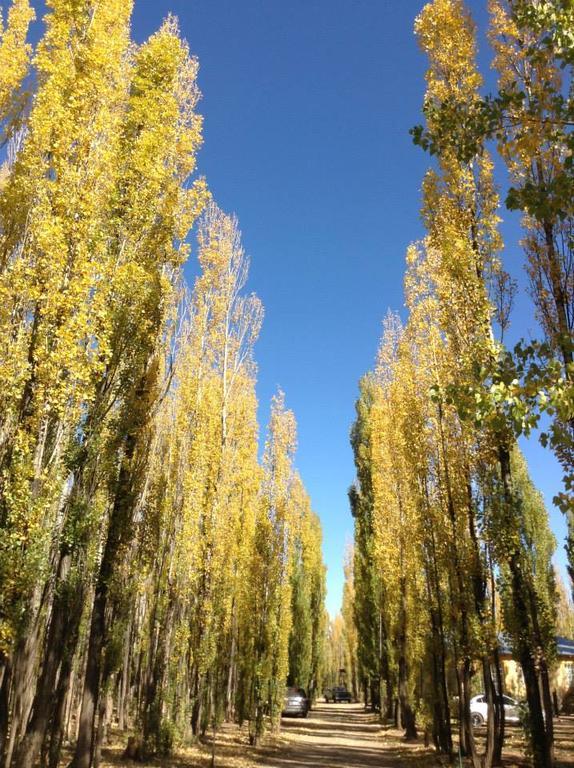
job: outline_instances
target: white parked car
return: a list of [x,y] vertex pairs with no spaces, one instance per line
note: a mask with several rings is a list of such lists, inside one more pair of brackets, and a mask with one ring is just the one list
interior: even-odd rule
[[[485,694],[479,694],[470,700],[471,721],[473,726],[480,726],[487,722],[487,714],[488,706]],[[505,695],[503,696],[505,716],[505,722],[510,723],[517,723],[520,721],[519,706],[519,702]]]

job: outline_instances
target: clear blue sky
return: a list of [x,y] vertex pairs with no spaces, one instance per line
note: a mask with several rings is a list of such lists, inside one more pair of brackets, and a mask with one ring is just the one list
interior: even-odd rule
[[[324,526],[324,557],[328,567],[328,609],[333,616],[341,604],[343,547],[352,536],[352,519],[348,510],[347,491],[355,473],[348,439],[359,377],[372,366],[383,318],[388,308],[403,310],[402,283],[406,245],[423,234],[419,219],[420,183],[430,159],[413,146],[407,130],[420,119],[425,63],[412,34],[413,19],[423,5],[419,0],[136,0],[134,35],[139,41],[153,31],[170,10],[179,17],[182,31],[200,62],[199,84],[204,95],[199,108],[205,118],[205,142],[198,162],[220,207],[239,216],[245,247],[252,259],[250,286],[263,300],[267,315],[258,348],[260,420],[266,423],[269,400],[279,384],[285,391],[288,405],[296,412],[299,428],[298,467]],[[560,472],[552,456],[532,441],[524,446],[535,481],[550,504],[560,485]],[[515,338],[536,331],[530,301],[524,290],[517,303],[513,331]],[[507,266],[525,286],[516,223],[505,224],[508,243]],[[558,561],[563,564],[564,522],[557,511],[551,509],[552,525],[559,539]],[[484,27],[486,0],[473,0],[468,4]]]

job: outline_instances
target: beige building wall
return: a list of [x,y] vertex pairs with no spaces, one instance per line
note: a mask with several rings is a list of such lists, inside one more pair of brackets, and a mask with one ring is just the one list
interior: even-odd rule
[[519,663],[512,659],[503,659],[503,666],[505,692],[511,696],[520,699],[524,698],[526,694],[523,675],[521,667]]
[[[574,693],[574,659],[567,658],[565,659],[560,659],[551,674],[551,691],[556,694],[560,708],[565,695]],[[519,663],[512,659],[507,658],[502,660],[503,666],[505,690],[508,694],[516,698],[521,699],[525,697],[526,693],[522,671]]]

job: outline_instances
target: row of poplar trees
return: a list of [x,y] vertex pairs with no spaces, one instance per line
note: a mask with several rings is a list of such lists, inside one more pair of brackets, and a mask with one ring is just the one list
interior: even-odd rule
[[[321,558],[321,528],[294,467],[296,422],[281,393],[274,398],[263,456],[259,461],[254,345],[263,319],[260,299],[245,292],[248,268],[235,219],[217,209],[202,178],[192,181],[202,134],[196,62],[171,17],[141,46],[130,41],[131,1],[122,0],[48,0],[41,39],[34,48],[26,41],[35,15],[27,0],[13,0],[0,26],[0,126],[4,155],[0,178],[0,765],[27,768],[37,763],[57,768],[64,743],[70,743],[73,768],[96,767],[109,725],[134,732],[133,755],[144,759],[217,726],[225,718],[247,723],[254,742],[268,723],[277,724],[286,681],[312,689],[320,673],[324,626],[324,568]],[[192,292],[186,289],[182,271],[190,252],[188,233],[196,225],[199,274]]]
[[[412,130],[415,141],[434,156],[433,168],[424,177],[422,215],[426,236],[408,249],[405,289],[408,320],[388,315],[374,371],[362,378],[352,439],[358,478],[349,495],[355,520],[353,611],[357,631],[359,679],[382,713],[396,718],[410,739],[424,725],[440,753],[453,754],[453,720],[457,721],[459,748],[474,768],[500,765],[504,737],[503,678],[498,647],[503,632],[522,668],[527,698],[529,747],[535,768],[549,768],[553,763],[553,719],[549,676],[555,657],[556,590],[551,560],[555,545],[543,500],[531,481],[517,441],[543,419],[548,426],[541,440],[555,451],[564,471],[564,491],[555,499],[569,519],[568,551],[570,572],[574,577],[574,387],[573,343],[574,305],[574,93],[574,11],[570,2],[552,0],[489,0],[490,36],[499,91],[485,98],[476,61],[475,26],[462,0],[434,0],[426,5],[414,24],[418,41],[428,58],[424,109],[426,124]],[[491,149],[497,150],[511,184],[505,206],[522,214],[522,241],[531,292],[543,338],[506,349],[503,342],[512,299],[512,284],[501,264],[500,204]],[[469,699],[482,691],[489,703],[484,749],[477,747],[471,723]]]
[[[351,546],[346,553],[344,565],[344,579],[341,611],[330,621],[327,636],[324,659],[324,680],[326,688],[344,684],[350,692],[354,700],[360,700],[360,677],[357,628],[354,618],[355,599],[353,566],[353,550]],[[365,705],[370,703],[368,694],[365,698]]]

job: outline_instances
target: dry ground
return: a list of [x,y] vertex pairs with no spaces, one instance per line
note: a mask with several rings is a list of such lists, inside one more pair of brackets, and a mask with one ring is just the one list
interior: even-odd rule
[[[422,743],[408,744],[403,742],[401,733],[391,728],[381,726],[373,715],[364,712],[362,705],[328,704],[319,703],[306,719],[284,718],[281,735],[267,740],[259,749],[255,750],[248,746],[246,733],[234,727],[226,727],[217,736],[215,747],[215,768],[375,768],[427,768],[439,766],[441,762],[430,748],[425,748]],[[164,768],[211,768],[212,745],[207,743],[181,752],[177,758],[152,761],[149,765]],[[557,768],[574,768],[574,717],[555,720],[557,743]],[[529,765],[524,756],[522,735],[518,728],[509,728],[505,758],[505,768],[522,768]],[[134,768],[134,763],[121,758],[122,748],[118,746],[104,750],[102,768]]]
[[281,741],[271,749],[263,750],[256,765],[268,768],[367,768],[375,767],[388,768],[396,766],[413,768],[417,765],[421,768],[437,764],[433,752],[420,745],[403,744],[399,734],[384,729],[370,713],[365,713],[361,704],[318,704],[306,720],[284,719]]

